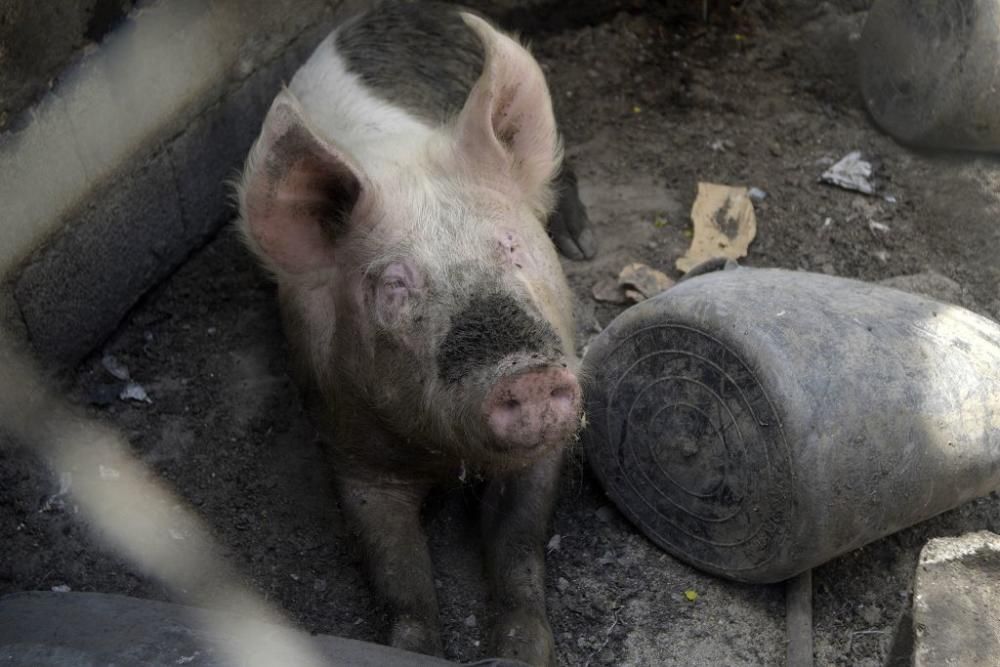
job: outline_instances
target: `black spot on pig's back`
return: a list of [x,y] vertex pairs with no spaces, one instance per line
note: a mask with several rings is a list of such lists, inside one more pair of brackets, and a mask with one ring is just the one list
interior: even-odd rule
[[358,74],[375,95],[432,122],[444,121],[460,111],[472,87],[482,71],[484,59],[483,48],[477,36],[463,21],[456,6],[437,2],[412,3],[396,1],[385,3],[342,26],[337,33],[336,46],[351,71]]
[[498,363],[507,355],[522,352],[547,357],[561,354],[558,337],[549,325],[530,316],[513,296],[503,293],[482,293],[473,297],[470,301],[452,320],[451,327],[438,351],[438,370],[440,378],[449,383],[457,382],[478,369]]

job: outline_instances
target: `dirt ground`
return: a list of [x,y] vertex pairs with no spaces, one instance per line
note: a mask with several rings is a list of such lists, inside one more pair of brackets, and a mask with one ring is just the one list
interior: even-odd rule
[[[582,331],[607,324],[622,308],[594,303],[590,287],[631,261],[642,261],[678,277],[673,264],[690,242],[690,207],[699,181],[759,187],[769,195],[756,205],[759,233],[744,264],[802,269],[870,280],[933,270],[960,283],[963,304],[994,318],[1000,317],[1000,224],[1000,160],[986,156],[926,155],[901,147],[870,124],[854,84],[852,44],[865,20],[856,3],[788,3],[809,9],[776,11],[777,3],[747,2],[729,18],[679,20],[651,0],[630,2],[593,25],[573,24],[527,34],[549,76],[557,113],[602,247],[595,261],[564,263],[580,304]],[[128,435],[136,452],[207,519],[250,585],[306,630],[369,640],[380,639],[383,627],[348,545],[318,438],[305,417],[290,379],[271,286],[230,231],[224,231],[141,304],[102,350],[73,374],[71,395]],[[784,587],[739,585],[700,573],[657,550],[610,507],[578,449],[567,460],[552,532],[560,537],[548,560],[548,598],[560,665],[775,665],[784,663]],[[872,666],[890,664],[894,641],[905,645],[913,576],[919,550],[929,538],[979,529],[1000,530],[1000,499],[994,494],[846,555],[814,571],[816,664]],[[0,449],[0,594],[58,586],[170,600],[171,594],[93,541],[70,507],[46,507],[45,500],[58,489],[58,475],[24,452]],[[463,662],[481,657],[488,624],[472,493],[455,490],[433,496],[425,511],[439,580],[447,657]],[[875,164],[878,196],[866,197],[816,182],[828,164],[856,148]],[[111,379],[99,364],[102,352],[117,355],[149,393],[151,404],[104,401]],[[872,231],[869,220],[887,225],[890,231]]]

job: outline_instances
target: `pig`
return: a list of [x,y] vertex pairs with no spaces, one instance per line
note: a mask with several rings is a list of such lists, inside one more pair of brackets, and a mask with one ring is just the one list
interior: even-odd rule
[[434,577],[419,510],[428,491],[445,480],[480,478],[485,569],[496,617],[491,640],[494,654],[538,665],[554,665],[553,640],[545,608],[544,551],[563,451],[574,440],[583,421],[571,297],[553,242],[575,257],[592,256],[595,246],[571,171],[561,170],[562,148],[543,71],[524,46],[477,15],[442,3],[394,3],[379,6],[338,26],[273,101],[238,186],[239,226],[246,242],[274,278],[294,377],[310,414],[327,444],[342,512],[361,548],[368,579],[390,618],[389,644],[432,655],[442,652]]

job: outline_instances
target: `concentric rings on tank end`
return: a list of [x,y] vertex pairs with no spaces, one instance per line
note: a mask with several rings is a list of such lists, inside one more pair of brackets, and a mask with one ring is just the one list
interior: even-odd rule
[[584,439],[592,467],[619,508],[659,546],[696,566],[735,578],[766,566],[782,550],[792,515],[792,469],[780,419],[754,371],[728,346],[707,333],[682,324],[664,323],[623,329],[594,343],[584,362],[591,377],[587,394],[587,412],[591,425]]

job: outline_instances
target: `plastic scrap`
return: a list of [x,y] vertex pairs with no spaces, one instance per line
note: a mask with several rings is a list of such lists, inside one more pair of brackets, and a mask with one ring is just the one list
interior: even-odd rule
[[143,386],[136,382],[132,381],[128,381],[119,393],[119,398],[124,401],[130,401],[152,403],[152,401],[145,390]]
[[857,191],[870,195],[875,194],[875,188],[870,180],[873,173],[872,163],[861,159],[861,151],[852,151],[824,172],[820,178],[821,182],[837,186],[847,190]]

